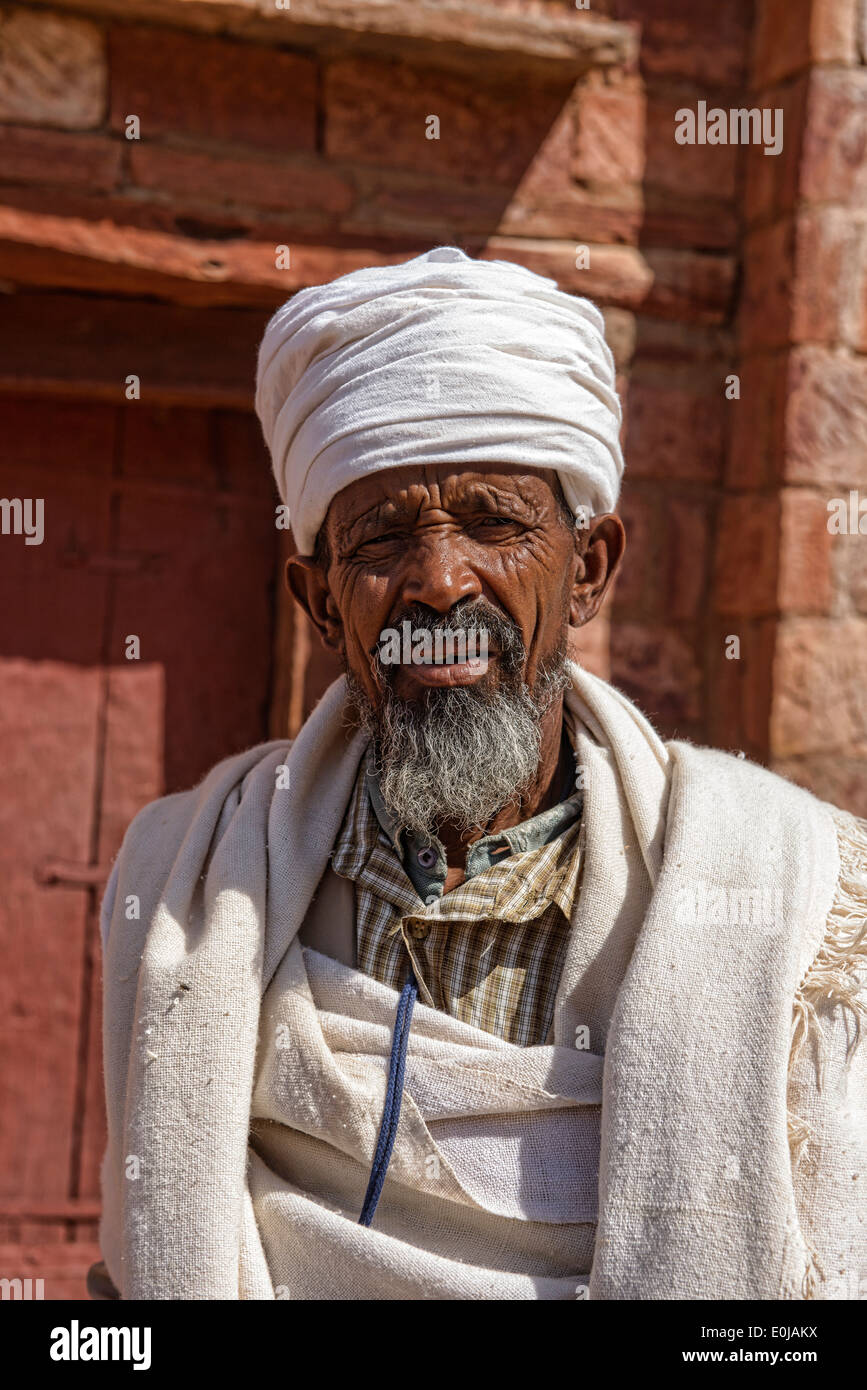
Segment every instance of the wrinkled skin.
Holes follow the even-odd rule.
[[[557,474],[497,464],[480,473],[445,464],[388,470],[359,479],[333,498],[322,529],[328,553],[324,565],[312,557],[293,556],[287,563],[287,582],[294,596],[313,620],[327,646],[339,653],[376,708],[382,697],[371,660],[384,628],[397,627],[408,604],[421,604],[445,617],[459,600],[481,596],[519,627],[526,651],[523,678],[532,687],[541,663],[552,658],[566,636],[573,654],[576,631],[595,616],[622,560],[625,542],[622,523],[614,513],[593,518],[585,529],[570,528],[563,518]],[[562,695],[543,717],[541,757],[536,781],[520,804],[505,808],[485,827],[461,834],[444,824],[438,828],[451,867],[447,890],[461,880],[467,843],[533,816],[555,800],[561,777]],[[407,701],[419,698],[427,685],[497,679],[497,655],[490,649],[487,674],[459,669],[455,680],[441,672],[437,678],[416,665],[402,666],[395,676],[394,692]]]

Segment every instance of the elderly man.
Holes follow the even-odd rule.
[[[257,405],[298,546],[286,573],[293,594],[345,667],[292,744],[280,739],[224,760],[194,789],[148,805],[130,826],[105,895],[105,1063],[110,1137],[103,1170],[103,1287],[144,1299],[686,1299],[847,1297],[867,1262],[863,1205],[867,1068],[859,1041],[867,902],[867,825],[743,759],[660,739],[636,707],[573,660],[575,633],[594,616],[621,562],[619,408],[599,311],[526,270],[440,247],[401,266],[360,271],[298,294],[272,318],[260,351]]]

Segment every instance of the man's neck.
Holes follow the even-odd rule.
[[[445,886],[447,891],[463,881],[467,848],[482,837],[513,827],[533,817],[559,801],[563,782],[567,774],[571,754],[563,739],[563,697],[561,696],[543,717],[540,761],[535,781],[518,803],[512,803],[496,814],[487,825],[462,831],[449,822],[442,822],[437,827],[437,836],[445,848],[449,872]]]

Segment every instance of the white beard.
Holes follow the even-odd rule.
[[[496,615],[484,619],[501,652],[499,680],[489,686],[486,679],[473,686],[429,688],[417,703],[398,698],[380,666],[377,672],[383,699],[377,710],[349,671],[346,676],[357,723],[371,734],[381,794],[398,827],[422,836],[432,836],[438,823],[447,821],[462,830],[484,827],[506,805],[517,804],[536,778],[541,756],[542,717],[567,685],[565,643],[539,675],[532,690],[520,679],[525,653],[518,629]],[[416,627],[428,625],[432,631],[445,624],[415,622]]]

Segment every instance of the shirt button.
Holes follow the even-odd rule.
[[[408,935],[415,940],[423,940],[429,933],[429,927],[416,919],[411,919],[406,924]]]
[[[425,848],[418,852],[417,857],[419,864],[425,868],[431,868],[436,862],[437,855],[434,849],[430,848]]]

